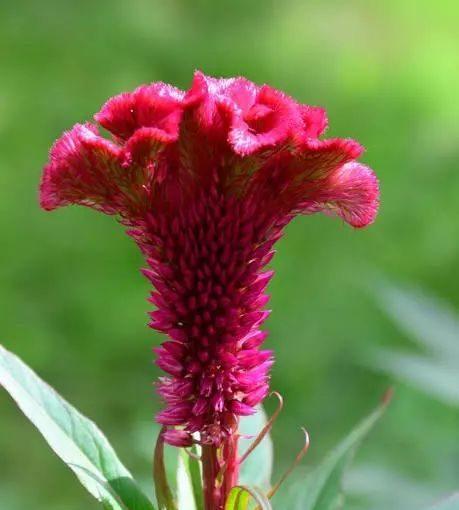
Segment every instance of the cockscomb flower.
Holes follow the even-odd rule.
[[[251,414],[268,393],[272,352],[261,347],[267,334],[259,329],[268,314],[266,289],[273,272],[265,269],[274,254],[273,245],[295,215],[321,212],[339,217],[357,229],[374,221],[378,206],[378,182],[371,169],[355,160],[362,154],[362,146],[350,139],[319,139],[328,123],[323,109],[300,104],[283,93],[268,86],[258,86],[243,78],[215,79],[196,72],[190,89],[185,92],[163,83],[154,83],[111,98],[94,117],[97,123],[111,133],[111,141],[101,136],[95,124],[76,125],[53,145],[41,182],[41,205],[46,211],[68,204],[80,204],[117,216],[144,254],[148,267],[142,271],[155,287],[149,300],[157,307],[151,314],[150,326],[169,337],[156,349],[158,366],[166,373],[157,386],[166,407],[156,418],[165,427],[164,440],[172,445],[187,446],[197,440],[203,447],[203,458],[209,472],[217,473],[223,462],[235,465],[238,417]],[[211,498],[222,501],[228,485],[235,481],[236,466],[230,480],[212,488]]]

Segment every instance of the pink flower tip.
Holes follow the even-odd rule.
[[[177,429],[167,429],[163,434],[163,438],[166,443],[173,446],[180,447],[189,447],[195,443],[191,434],[183,430]]]

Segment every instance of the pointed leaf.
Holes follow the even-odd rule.
[[[116,506],[115,508],[108,500],[103,499],[102,502],[102,506],[104,510],[118,510]]]
[[[196,510],[196,506],[191,479],[188,466],[188,461],[186,453],[182,451],[179,451],[177,469],[177,505],[180,510]]]
[[[241,487],[233,487],[228,496],[225,506],[225,510],[246,510],[248,506],[250,495],[248,492]]]
[[[10,395],[24,414],[36,427],[53,450],[74,472],[82,484],[94,497],[115,509],[121,508],[113,495],[129,510],[155,510],[151,503],[138,487],[129,472],[120,461],[104,435],[95,424],[81,414],[42,380],[16,356],[0,346],[0,383]]]
[[[239,481],[242,485],[253,486],[257,486],[266,489],[270,488],[273,462],[273,445],[269,433],[261,442],[243,463],[241,469]],[[240,421],[239,430],[240,434],[248,437],[242,437],[239,442],[239,456],[245,452],[252,442],[254,437],[256,437],[266,424],[267,420],[267,416],[262,406],[258,406],[257,411],[254,415],[243,417]]]
[[[459,510],[459,492],[452,495],[446,499],[440,502],[439,502],[430,508],[430,510]]]
[[[105,482],[99,478],[90,471],[80,466],[74,465],[69,465],[72,469],[76,470],[80,470],[84,473],[95,482],[96,486],[99,486],[100,499],[105,510],[129,510],[123,503],[107,482]]]
[[[178,506],[179,510],[204,510],[202,479],[200,461],[196,458],[192,457],[185,452],[183,448],[179,451],[177,472]],[[198,456],[197,448],[193,446],[192,454]]]
[[[390,374],[397,379],[403,381],[428,395],[440,400],[449,405],[455,406],[459,406],[459,371],[457,367],[459,363],[459,358],[456,366],[448,366],[444,361],[422,355],[406,353],[397,350],[379,349],[372,354],[372,365],[377,369]]]
[[[376,297],[382,309],[398,327],[419,344],[426,354],[406,353],[392,350],[380,349],[371,354],[371,362],[372,366],[389,374],[450,405],[459,406],[459,376],[457,368],[459,361],[459,316],[445,303],[416,289],[406,288],[387,283],[379,285]]]
[[[377,287],[376,297],[381,307],[403,331],[422,346],[427,348],[444,360],[459,360],[459,316],[448,304],[417,289],[406,287],[401,287],[388,283],[383,283]]]
[[[158,504],[160,510],[178,510],[172,494],[167,478],[164,460],[164,444],[163,431],[166,429],[163,427],[157,439],[154,455],[153,471],[153,475],[155,487],[155,491]]]
[[[381,405],[357,426],[325,459],[318,467],[306,475],[306,478],[296,484],[290,494],[288,508],[292,510],[337,510],[342,508],[344,497],[342,486],[342,480],[344,473],[360,443],[383,414],[390,399],[390,395],[388,392]]]
[[[272,507],[266,495],[261,490],[256,487],[236,486],[231,489],[225,505],[225,510],[246,510],[249,504],[249,500],[252,499],[255,504],[256,502],[256,510],[272,510]]]

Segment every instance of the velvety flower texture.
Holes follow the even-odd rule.
[[[363,148],[351,139],[318,139],[328,125],[324,109],[303,105],[269,86],[258,86],[244,78],[214,79],[197,72],[187,93],[159,82],[110,98],[94,119],[113,136],[110,141],[102,137],[94,124],[76,125],[53,145],[41,182],[41,206],[48,210],[68,204],[81,204],[118,217],[145,255],[148,266],[143,272],[155,287],[150,299],[157,309],[151,313],[151,327],[170,337],[157,350],[157,365],[166,373],[157,386],[166,406],[156,419],[168,428],[164,440],[177,446],[190,446],[195,432],[201,444],[219,446],[237,429],[238,417],[251,414],[267,394],[272,352],[260,348],[267,334],[259,329],[269,312],[264,309],[268,299],[265,290],[273,272],[263,270],[273,256],[273,245],[294,215],[321,212],[339,217],[357,229],[374,221],[378,205],[378,183],[371,169],[356,161]]]

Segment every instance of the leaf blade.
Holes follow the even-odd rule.
[[[239,485],[232,488],[228,496],[225,506],[225,510],[245,510],[247,509],[250,497],[257,505],[255,510],[272,510],[272,507],[268,498],[259,488]]]
[[[430,357],[413,353],[407,353],[396,350],[389,350],[380,348],[373,353],[371,363],[374,368],[392,376],[397,379],[415,388],[420,391],[449,405],[459,407],[459,374],[456,366],[449,366],[440,360]]]
[[[256,486],[266,489],[270,488],[272,472],[273,458],[273,445],[271,437],[267,434],[253,452],[247,458],[241,466],[240,479],[241,486]],[[251,444],[254,435],[256,437],[266,424],[268,419],[266,414],[262,406],[258,406],[257,411],[254,415],[243,417],[240,421],[239,431],[242,436],[249,436],[249,439],[242,437],[239,442],[239,455],[243,454]]]
[[[192,449],[193,458],[182,449],[180,450],[178,458],[177,474],[178,502],[178,508],[181,510],[204,510],[203,491],[200,461],[193,456],[198,456],[198,451],[196,445]]]
[[[165,427],[163,427],[158,436],[154,453],[153,468],[153,475],[157,502],[160,510],[178,510],[172,494],[167,478],[164,460],[164,443],[163,432],[165,431]]]
[[[433,296],[419,289],[396,285],[389,282],[383,282],[377,288],[375,297],[381,308],[394,322],[399,328],[420,345],[444,360],[459,360],[459,345],[457,341],[459,334],[459,318],[457,314],[448,304]]]
[[[291,496],[292,500],[289,507],[296,510],[337,510],[342,508],[344,496],[341,486],[342,477],[358,446],[384,413],[390,400],[391,393],[387,393],[383,399],[382,403],[353,429],[349,435],[331,451],[320,465],[308,474]]]
[[[430,508],[430,510],[459,510],[459,492],[453,494],[447,498],[439,502]]]
[[[104,491],[100,488],[106,483],[129,510],[154,510],[153,505],[137,486],[129,472],[120,461],[105,436],[95,424],[80,413],[15,355],[0,345],[0,384],[8,393],[23,413],[38,430],[51,448],[72,470],[85,488],[98,500],[108,502],[116,509],[117,502],[109,490]],[[94,477],[102,483],[96,481]]]

